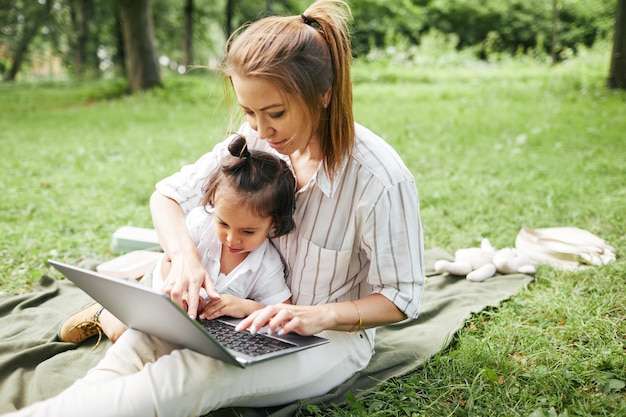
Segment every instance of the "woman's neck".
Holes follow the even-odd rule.
[[[311,140],[305,148],[296,151],[289,155],[290,161],[296,177],[297,185],[297,189],[300,189],[306,185],[317,171],[320,164],[323,160],[323,154],[318,142],[313,140]]]

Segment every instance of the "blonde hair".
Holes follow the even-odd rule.
[[[299,105],[303,105],[310,121],[309,126],[304,126],[302,131],[319,136],[325,164],[331,175],[335,173],[344,157],[351,153],[355,140],[350,67],[352,59],[348,23],[352,16],[347,3],[342,0],[317,0],[299,16],[269,16],[241,28],[233,34],[227,43],[225,56],[220,69],[228,77],[235,75],[261,78],[275,84],[289,98],[295,99]],[[327,92],[331,93],[329,102],[324,103],[323,98]]]

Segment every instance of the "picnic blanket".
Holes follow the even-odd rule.
[[[519,274],[497,276],[480,283],[471,282],[462,278],[445,275],[436,275],[433,268],[436,259],[453,259],[452,255],[441,249],[426,250],[427,281],[424,290],[419,318],[381,327],[377,332],[375,346],[376,352],[368,367],[343,384],[322,396],[268,409],[239,408],[220,410],[210,415],[215,416],[241,415],[246,417],[267,416],[292,416],[308,404],[343,404],[349,391],[357,396],[374,390],[381,382],[410,372],[449,345],[453,336],[473,314],[490,306],[494,307],[526,287],[533,280],[530,276]],[[37,289],[31,293],[16,295],[0,295],[0,414],[17,409],[59,393],[83,375],[101,359],[110,343],[105,339],[96,347],[96,337],[80,345],[59,342],[56,337],[58,326],[67,316],[90,302],[90,298],[69,281],[43,276]]]

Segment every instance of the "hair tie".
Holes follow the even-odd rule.
[[[301,18],[303,22],[307,25],[311,26],[312,22],[312,21],[307,18],[304,14],[301,14]]]
[[[248,158],[250,155],[250,153],[247,148],[247,142],[243,147],[239,153],[239,158]]]
[[[244,137],[240,135],[236,135],[234,139],[232,140],[228,146],[228,150],[230,154],[234,157],[241,158],[246,158],[250,157],[250,153],[247,147],[247,143]]]

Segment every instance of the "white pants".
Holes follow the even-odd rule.
[[[328,331],[320,334],[332,340],[327,344],[264,362],[242,369],[188,350],[175,350],[171,344],[135,330],[127,330],[107,352],[101,362],[84,377],[56,397],[32,405],[9,415],[14,416],[116,417],[191,416],[196,417],[226,406],[247,406],[258,407],[279,405],[323,394],[340,384],[367,365],[373,352],[367,332],[361,331],[356,334]]]

